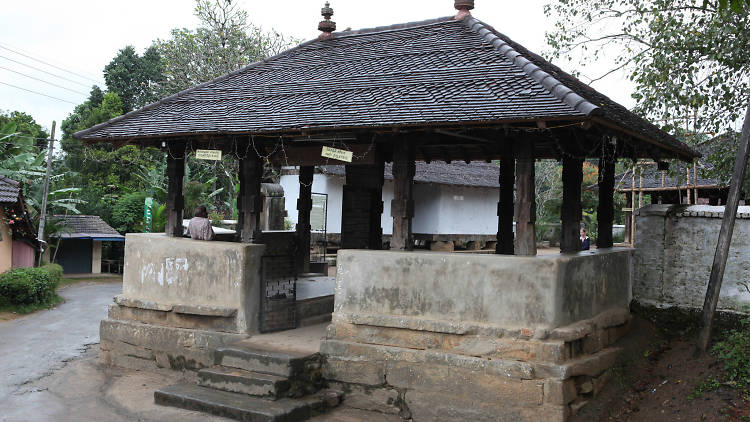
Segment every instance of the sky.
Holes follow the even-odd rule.
[[[102,0],[27,0],[4,2],[0,18],[0,110],[27,112],[43,127],[50,128],[54,119],[58,126],[72,111],[75,106],[85,101],[93,83],[105,88],[102,71],[122,47],[133,45],[140,54],[157,38],[167,39],[172,28],[195,28],[199,21],[193,14],[194,0],[132,0],[124,1]],[[348,28],[359,29],[428,19],[455,14],[452,0],[330,0],[335,12],[333,19],[341,30]],[[527,0],[520,2],[477,0],[473,15],[532,51],[540,54],[548,50],[544,38],[545,30],[551,28],[554,22],[543,14],[544,0]],[[249,19],[253,24],[304,40],[315,38],[320,33],[316,30],[324,0],[234,0],[249,13]],[[635,105],[631,98],[632,84],[619,73],[596,83],[594,87],[627,107]],[[583,72],[587,74],[603,73],[609,64],[604,61]],[[573,70],[567,63],[556,63],[566,70]]]

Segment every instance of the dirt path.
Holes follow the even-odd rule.
[[[689,335],[668,339],[648,322],[636,317],[632,331],[619,344],[624,350],[614,370],[612,380],[602,393],[570,420],[574,422],[593,421],[749,421],[750,406],[740,391],[721,384],[721,366],[712,356],[693,358],[695,339]]]

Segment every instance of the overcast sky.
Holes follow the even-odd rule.
[[[0,110],[21,110],[31,115],[43,126],[49,128],[54,119],[59,125],[77,105],[85,100],[92,84],[97,83],[104,89],[102,71],[105,65],[126,45],[134,45],[140,54],[157,38],[168,38],[170,30],[178,27],[195,28],[199,22],[193,14],[194,0],[133,0],[123,1],[101,0],[28,0],[4,2],[0,16]],[[454,14],[453,0],[331,0],[334,12],[339,31],[349,27],[356,29],[421,20]],[[544,0],[528,0],[520,2],[477,0],[473,14],[529,49],[540,54],[547,50],[543,34],[553,23],[543,15]],[[267,29],[273,28],[285,34],[306,40],[316,37],[323,0],[237,0],[249,14],[251,22]],[[632,85],[619,74],[596,83],[594,87],[629,108],[634,104],[630,96]],[[598,69],[585,69],[585,73],[595,74],[600,70],[606,70],[608,63],[598,63]],[[51,96],[55,99],[18,89],[23,88]],[[571,70],[567,63],[556,63],[566,70]],[[57,87],[38,80],[54,83]]]

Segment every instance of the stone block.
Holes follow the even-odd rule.
[[[432,241],[434,242],[430,242],[430,249],[433,251],[446,252],[450,252],[454,251],[454,243],[451,241]]]
[[[120,366],[136,361],[120,358],[127,355],[144,357],[146,353],[156,368],[156,355],[162,353],[166,355],[170,368],[177,370],[189,369],[194,370],[213,365],[213,351],[217,348],[246,338],[248,337],[244,335],[167,327],[133,322],[106,319],[100,323],[100,339],[105,348],[109,353],[108,359],[112,365]],[[166,363],[162,356],[160,365]]]
[[[329,384],[330,388],[343,392],[344,396],[343,404],[346,406],[363,410],[375,411],[387,414],[399,414],[402,410],[399,405],[399,393],[396,389],[388,388],[374,387],[355,384],[334,383]]]
[[[352,360],[342,359],[335,357],[328,357],[323,367],[323,377],[328,380],[354,384],[362,384],[372,386],[380,386],[385,384],[385,376],[386,366],[384,362],[360,360]]]
[[[559,422],[565,422],[568,411],[567,407],[550,405],[538,406],[518,406],[505,402],[484,402],[465,395],[450,391],[438,392],[425,392],[417,390],[410,390],[405,393],[405,401],[415,421],[446,422],[464,421],[481,422],[536,422],[540,421]]]
[[[566,405],[577,398],[577,390],[575,382],[573,379],[562,380],[552,379],[544,380],[544,403],[555,405]]]
[[[452,391],[463,396],[472,397],[477,400],[490,403],[495,402],[511,402],[526,405],[541,405],[543,401],[543,382],[536,380],[524,380],[512,379],[483,371],[451,366],[429,363],[388,362],[386,373],[386,379],[388,384],[398,388],[431,392]]]

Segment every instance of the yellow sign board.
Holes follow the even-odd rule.
[[[322,150],[321,156],[324,157],[346,162],[352,162],[353,158],[353,152],[329,147],[323,147]]]
[[[204,150],[198,149],[200,150],[196,150],[196,159],[221,161],[222,157],[222,150]]]

